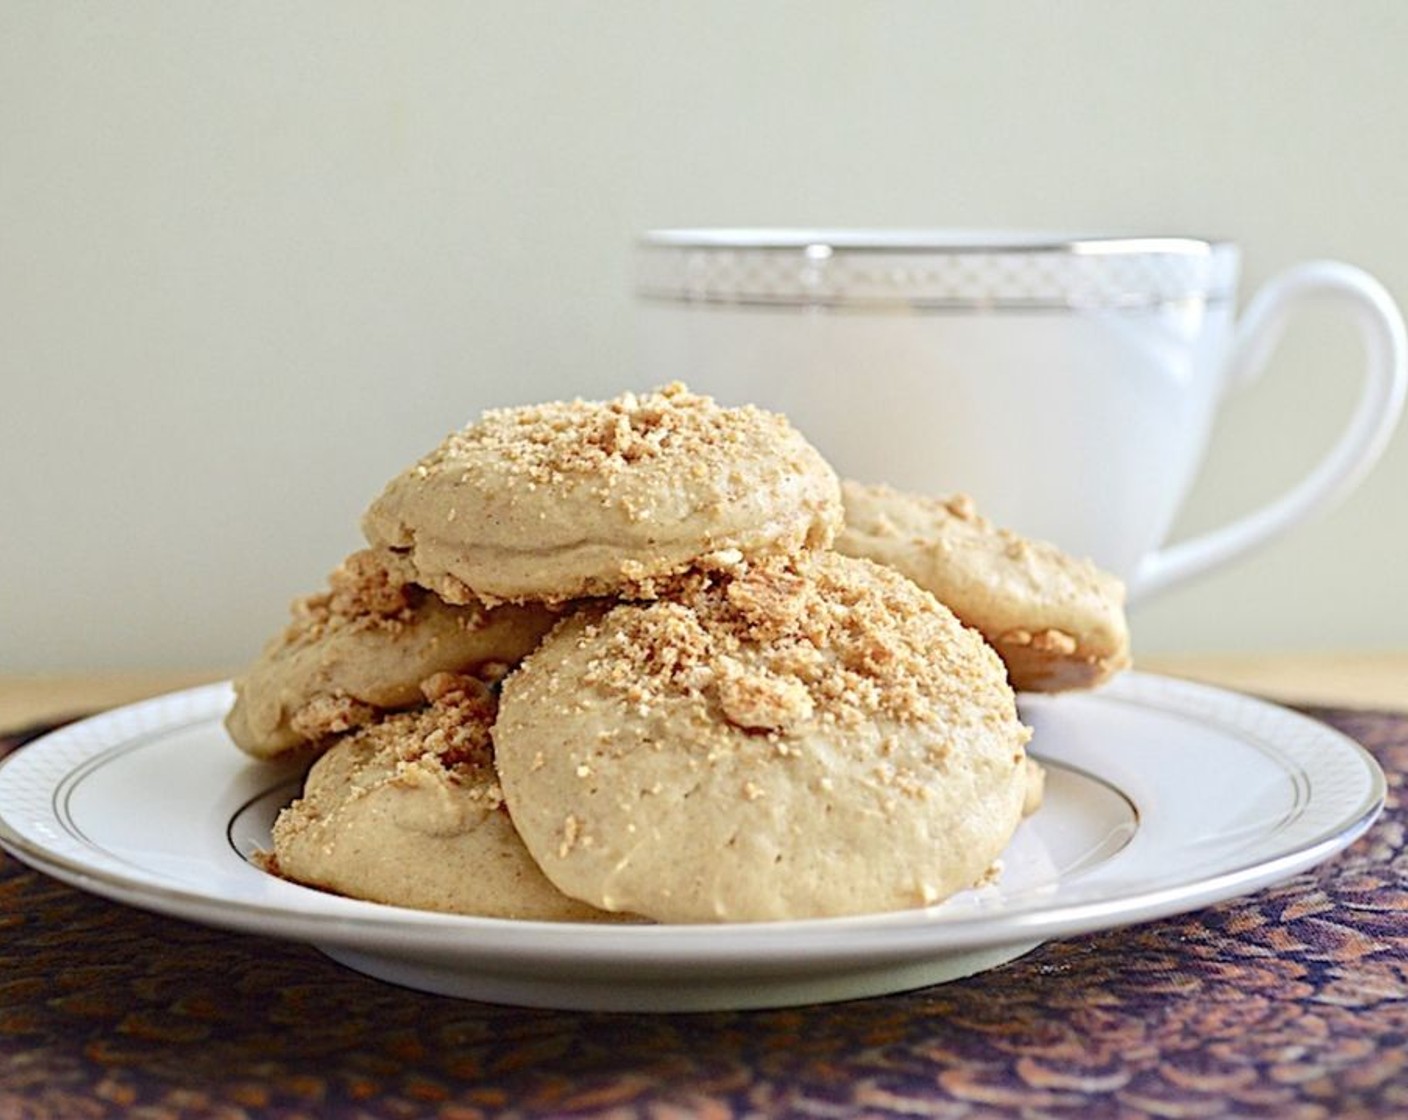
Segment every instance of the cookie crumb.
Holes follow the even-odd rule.
[[[562,829],[563,838],[558,849],[559,858],[565,859],[579,843],[581,832],[581,823],[575,815],[569,813],[564,819]]]

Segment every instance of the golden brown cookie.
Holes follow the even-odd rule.
[[[849,481],[843,482],[846,522],[834,545],[839,552],[880,562],[901,572],[932,593],[966,623],[981,632],[1003,658],[1015,688],[1048,692],[1094,687],[1130,664],[1123,584],[1087,560],[1074,558],[1049,543],[1025,539],[986,520],[968,497],[931,498]]]
[[[310,769],[302,796],[285,809],[275,821],[273,870],[287,878],[359,899],[406,907],[478,916],[567,921],[620,920],[560,894],[542,875],[522,845],[505,808],[493,762],[491,731],[496,702],[488,686],[473,678],[440,673],[426,681],[427,708],[384,716],[338,741]]]
[[[639,396],[629,393],[606,402],[560,402],[488,412],[387,485],[362,519],[369,542],[407,552],[418,581],[450,601],[554,601],[622,592],[649,594],[655,581],[717,558],[726,562],[741,553],[786,552],[829,544],[842,516],[838,480],[817,451],[780,416],[749,407],[726,408],[677,384]]]
[[[409,581],[411,573],[403,558],[385,551],[365,550],[352,555],[330,575],[328,590],[295,601],[290,624],[234,684],[236,700],[225,722],[233,741],[249,754],[268,759],[366,723],[380,711],[421,704],[420,682],[439,671],[476,671],[499,677],[530,651],[558,617],[541,607],[517,606],[450,605]]]
[[[505,683],[494,737],[505,797],[526,845],[550,880],[566,893],[602,909],[631,911],[667,922],[753,921],[874,912],[929,905],[984,878],[1018,825],[1028,787],[1023,727],[1001,663],[990,648],[929,594],[892,570],[828,551],[738,564],[732,573],[701,574],[676,587],[669,598],[580,612],[561,623]]]

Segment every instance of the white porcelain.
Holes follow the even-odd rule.
[[[777,1006],[853,998],[915,988],[990,968],[1053,938],[1158,918],[1255,890],[1328,858],[1365,830],[1384,802],[1384,776],[1360,746],[1324,725],[1260,701],[1188,683],[1131,672],[1097,694],[1023,698],[1024,715],[1035,729],[1033,749],[1050,769],[1046,805],[1019,828],[998,883],[926,910],[856,918],[712,926],[623,926],[504,921],[410,911],[333,896],[270,877],[250,860],[268,845],[270,820],[297,789],[297,773],[249,761],[230,744],[220,724],[231,698],[224,684],[172,694],[78,723],[22,749],[0,764],[0,845],[26,863],[90,892],[165,914],[240,931],[311,942],[350,967],[406,986],[465,998],[550,1007],[650,1011]]]
[[[1239,250],[1230,242],[1178,237],[1110,237],[1011,232],[816,230],[674,230],[646,235],[637,251],[641,371],[644,383],[680,379],[729,403],[753,402],[786,412],[846,476],[932,493],[969,492],[996,521],[1092,558],[1129,581],[1132,600],[1183,581],[1266,542],[1346,496],[1381,454],[1401,413],[1407,384],[1403,320],[1383,287],[1362,271],[1329,261],[1302,264],[1269,281],[1233,321]],[[1290,315],[1312,301],[1333,302],[1358,325],[1364,344],[1363,383],[1357,411],[1333,448],[1312,472],[1277,500],[1219,530],[1166,547],[1165,538],[1201,466],[1214,417],[1226,392],[1258,375]]]

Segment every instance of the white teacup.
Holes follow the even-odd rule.
[[[679,379],[728,403],[752,402],[786,412],[844,475],[926,493],[968,492],[995,521],[1086,556],[1126,579],[1133,600],[1220,565],[1345,497],[1381,453],[1402,411],[1407,380],[1403,320],[1382,285],[1360,270],[1334,262],[1303,263],[1268,281],[1233,322],[1239,250],[1229,242],[1189,238],[835,230],[672,230],[646,234],[636,251],[642,373],[649,383]],[[1292,309],[1312,299],[1331,299],[1356,320],[1366,346],[1365,377],[1359,404],[1345,432],[1316,468],[1276,500],[1220,529],[1167,547],[1164,541],[1201,465],[1216,410],[1226,391],[1254,378],[1270,354]]]

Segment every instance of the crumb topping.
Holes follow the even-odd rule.
[[[328,589],[298,599],[291,606],[292,619],[286,635],[287,640],[316,641],[331,631],[355,626],[397,631],[403,628],[425,592],[410,582],[396,554],[366,548],[350,555],[328,576]]]
[[[416,584],[409,557],[400,552],[383,549],[365,549],[348,556],[328,577],[328,589],[296,599],[290,606],[291,619],[282,636],[284,646],[313,644],[338,631],[376,631],[394,637],[413,623],[419,609],[434,593]],[[453,601],[459,627],[466,631],[476,631],[486,623],[489,607],[468,593]]]
[[[486,411],[476,423],[448,437],[416,466],[421,478],[443,470],[457,470],[464,461],[489,456],[530,485],[557,485],[570,476],[586,476],[606,482],[642,462],[666,456],[690,469],[701,470],[704,458],[716,459],[757,441],[758,436],[791,431],[784,417],[750,406],[726,409],[707,396],[692,393],[681,383],[674,383],[640,395],[628,392],[606,402],[576,400]]]
[[[356,732],[369,758],[390,757],[394,783],[414,786],[429,778],[450,783],[493,810],[502,805],[503,797],[494,765],[491,729],[497,710],[497,698],[488,685],[474,676],[438,672],[420,684],[429,706],[387,717]]]
[[[1029,647],[1037,652],[1057,656],[1070,656],[1075,654],[1079,648],[1077,638],[1058,629],[1050,628],[1035,632],[1020,628],[1015,628],[998,635],[995,639],[999,644],[1022,647]]]
[[[985,526],[987,525],[986,519],[980,518],[974,501],[969,495],[960,493],[951,496],[943,500],[944,508],[953,516],[964,521],[978,521]]]
[[[617,608],[612,616],[605,650],[590,663],[584,683],[619,693],[638,714],[647,714],[665,698],[683,694],[702,701],[734,727],[756,732],[784,733],[812,720],[851,727],[880,716],[903,724],[940,723],[988,687],[1001,687],[1001,675],[982,659],[992,655],[928,594],[903,577],[872,564],[825,553],[751,561],[724,571],[697,572],[676,584],[669,599]],[[604,629],[594,622],[587,635],[595,639]]]
[[[290,729],[303,740],[314,742],[364,726],[371,722],[377,714],[377,709],[340,691],[332,693],[313,696],[290,716]]]

